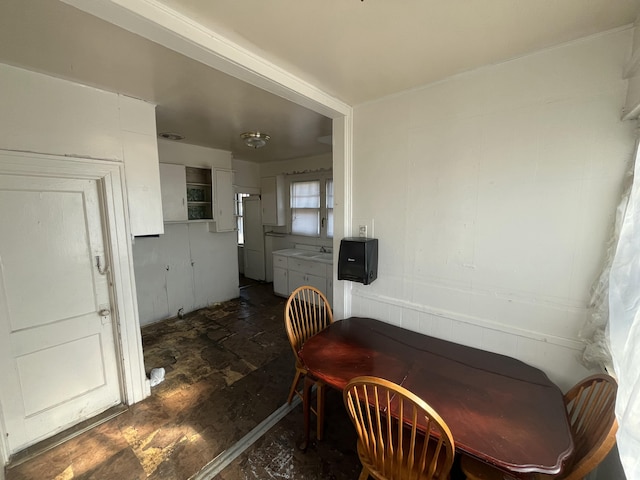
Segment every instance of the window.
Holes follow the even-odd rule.
[[[333,179],[326,175],[316,175],[314,179],[310,175],[299,176],[290,182],[290,193],[291,233],[295,235],[329,238],[333,237]]]
[[[292,234],[311,236],[320,236],[320,181],[305,181],[303,182],[292,182],[291,187],[291,196]]]
[[[235,213],[237,224],[238,242],[239,246],[244,244],[243,209],[242,199],[250,195],[247,193],[235,193]]]

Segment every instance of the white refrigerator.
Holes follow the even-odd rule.
[[[243,198],[244,250],[244,274],[246,278],[263,281],[265,280],[265,249],[264,234],[261,215],[261,205],[260,196],[251,196]]]

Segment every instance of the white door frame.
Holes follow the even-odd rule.
[[[115,162],[30,153],[14,152],[0,149],[0,174],[91,179],[98,181],[98,188],[103,199],[104,246],[109,253],[113,283],[112,290],[113,299],[112,314],[115,327],[114,337],[119,361],[121,388],[123,401],[129,405],[139,401],[150,395],[150,385],[145,372],[134,276],[132,250],[124,177],[124,164]],[[0,405],[0,456],[3,471],[9,457],[9,449],[6,440],[6,430],[3,415],[2,405]],[[0,471],[0,480],[4,475]]]

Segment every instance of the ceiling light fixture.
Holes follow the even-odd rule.
[[[271,137],[266,134],[258,132],[244,132],[240,136],[244,141],[247,146],[255,149],[263,147],[267,144]]]
[[[185,137],[182,135],[175,133],[167,132],[163,132],[158,134],[158,136],[164,139],[175,141],[179,141],[184,139]]]

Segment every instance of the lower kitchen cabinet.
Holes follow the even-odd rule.
[[[285,268],[273,267],[273,283],[274,293],[278,295],[285,296],[289,296],[288,277],[288,270]]]
[[[289,284],[291,292],[297,288],[304,285],[314,287],[321,291],[326,295],[326,278],[315,275],[308,274],[290,269],[289,274]]]
[[[327,298],[330,304],[332,304],[333,269],[331,263],[324,260],[315,259],[311,257],[300,258],[300,250],[290,249],[273,252],[273,277],[274,293],[283,296],[288,296],[297,288],[304,285],[308,285],[316,288],[322,292]]]

